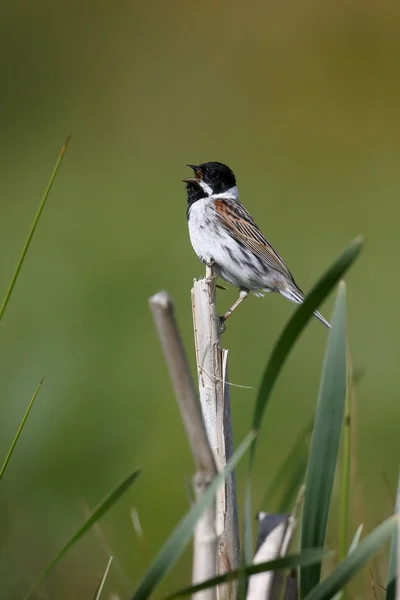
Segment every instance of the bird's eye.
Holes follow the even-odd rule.
[[[209,175],[211,178],[215,178],[217,176],[217,172],[215,170],[211,170],[209,173]]]

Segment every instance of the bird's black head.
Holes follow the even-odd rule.
[[[216,194],[220,194],[225,192],[232,188],[236,185],[235,177],[231,169],[225,164],[218,162],[209,162],[198,165],[187,165],[194,170],[194,177],[183,180],[187,185],[188,201],[189,205],[202,198]]]
[[[206,162],[194,168],[196,175],[199,171],[201,180],[205,182],[211,188],[213,194],[219,194],[227,191],[236,185],[235,177],[231,169],[225,164],[218,162]]]

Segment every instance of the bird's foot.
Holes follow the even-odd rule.
[[[215,262],[213,258],[201,256],[198,256],[199,260],[205,265],[211,268],[215,265]]]

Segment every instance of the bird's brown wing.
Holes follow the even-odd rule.
[[[214,202],[216,212],[222,224],[237,241],[241,243],[263,261],[272,269],[276,270],[293,282],[293,277],[280,256],[266,239],[249,213],[240,202],[221,199],[216,199]]]

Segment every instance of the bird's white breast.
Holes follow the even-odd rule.
[[[207,263],[213,262],[216,274],[226,281],[238,287],[249,287],[249,278],[245,268],[241,264],[240,260],[245,254],[249,265],[252,260],[251,253],[243,249],[221,223],[214,207],[214,199],[204,198],[194,203],[191,207],[189,213],[189,232],[192,245],[197,255],[202,262]]]
[[[215,249],[218,248],[221,242],[221,228],[216,228],[216,216],[213,201],[208,198],[204,198],[197,201],[190,206],[188,224],[191,243],[197,255],[202,262],[208,262],[212,259],[214,260]]]

